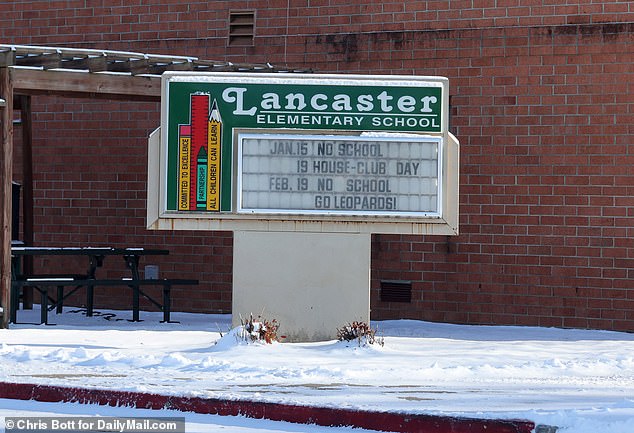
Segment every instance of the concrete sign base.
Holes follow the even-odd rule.
[[[353,321],[370,322],[370,234],[335,234],[323,233],[235,231],[234,236],[233,289],[232,311],[233,326],[239,326],[242,318],[262,316],[266,320],[277,320],[280,325],[278,336],[285,336],[285,342],[303,342],[331,340],[336,338],[337,329]]]

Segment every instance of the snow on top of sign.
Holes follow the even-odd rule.
[[[388,86],[419,87],[423,86],[432,87],[442,87],[443,83],[449,80],[444,77],[420,76],[405,76],[393,75],[387,76],[381,75],[377,76],[357,75],[325,74],[311,74],[295,73],[291,74],[269,73],[261,73],[251,74],[243,72],[236,73],[226,72],[209,72],[205,73],[197,72],[165,72],[162,77],[170,81],[199,82],[234,82],[238,76],[241,84],[254,83],[261,83],[265,81],[269,84],[279,84],[296,83],[323,85],[351,85],[349,84],[383,87]]]
[[[367,131],[360,134],[361,137],[378,137],[391,138],[408,137],[421,138],[422,136],[421,134],[411,133],[397,132],[375,131]]]

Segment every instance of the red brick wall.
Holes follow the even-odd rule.
[[[141,269],[147,264],[158,264],[163,277],[200,279],[202,283],[193,294],[176,287],[173,292],[174,309],[218,312],[231,310],[232,235],[228,233],[146,231],[147,157],[147,136],[159,123],[159,104],[149,103],[101,101],[46,97],[34,97],[33,163],[35,219],[34,238],[36,245],[142,246],[148,248],[168,248],[171,256],[143,258]],[[49,272],[87,268],[86,259],[76,260],[69,267],[68,258],[46,257],[35,262],[36,269],[45,269]],[[102,289],[96,292],[96,303],[101,307],[129,306],[131,294],[114,289]],[[117,277],[126,269],[123,260],[113,257],[106,261],[99,275]],[[16,179],[21,180],[21,166],[16,164]],[[15,132],[19,139],[21,127],[16,124]],[[17,151],[19,160],[20,141],[16,140]],[[160,301],[160,292],[150,294]],[[76,298],[76,304],[84,300]]]
[[[620,1],[589,2],[528,0],[461,0],[389,2],[353,2],[338,0],[283,0],[234,2],[128,1],[103,0],[88,8],[83,1],[16,1],[3,6],[8,12],[0,16],[0,42],[8,43],[72,46],[195,56],[240,62],[266,62],[312,68],[317,71],[370,74],[443,75],[450,78],[451,130],[461,141],[460,237],[374,235],[372,252],[372,318],[402,317],[465,323],[490,323],[634,330],[634,145],[631,138],[634,121],[634,4]],[[43,243],[139,244],[170,248],[173,256],[160,261],[161,269],[176,274],[175,267],[186,266],[185,274],[204,281],[196,293],[178,293],[175,308],[199,311],[229,310],[231,273],[231,234],[221,233],[148,232],[144,228],[146,135],[159,123],[156,105],[36,98],[36,242]],[[256,34],[254,47],[227,47],[227,12],[236,6],[256,10]],[[379,296],[380,279],[412,281],[412,303],[383,303]],[[71,164],[78,172],[66,172]]]

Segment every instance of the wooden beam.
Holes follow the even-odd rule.
[[[160,75],[166,71],[192,71],[194,67],[194,62],[173,62],[171,63],[155,63],[148,66],[148,73],[153,74]]]
[[[98,72],[107,71],[107,61],[105,56],[84,56],[71,59],[73,60],[68,60],[64,59],[61,64],[59,68],[66,69],[74,69],[87,70],[90,72]]]
[[[1,49],[0,52],[0,67],[4,67],[14,65],[16,60],[15,51],[10,49]]]
[[[12,72],[14,90],[16,94],[57,94],[62,96],[81,97],[89,97],[100,96],[109,98],[122,97],[137,100],[160,100],[161,90],[161,76],[134,76],[109,73],[93,73],[72,71],[42,70],[23,68],[10,68]]]
[[[60,67],[61,65],[62,58],[60,53],[55,52],[51,53],[32,55],[26,56],[17,60],[16,59],[16,64],[22,66],[33,66],[42,67],[45,69]]]
[[[2,117],[1,121],[2,135],[0,143],[0,157],[2,161],[0,168],[0,202],[2,206],[0,213],[0,289],[3,312],[0,327],[7,329],[11,310],[11,248],[12,192],[13,162],[13,90],[11,68],[0,68],[0,96],[7,102],[0,112]]]

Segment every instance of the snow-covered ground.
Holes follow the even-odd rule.
[[[129,322],[130,312],[104,311],[91,318],[85,318],[81,312],[68,307],[63,315],[50,314],[52,326],[19,324],[0,332],[0,381],[34,383],[232,399],[243,399],[305,405],[474,417],[519,418],[559,427],[558,433],[634,432],[634,334],[612,332],[521,327],[464,326],[405,320],[373,322],[372,326],[384,339],[384,344],[361,347],[357,344],[331,341],[317,343],[239,344],[229,332],[230,316],[175,313],[171,317],[181,323],[162,324],[158,313],[141,312],[141,323]],[[19,312],[19,321],[38,321],[38,309]]]

